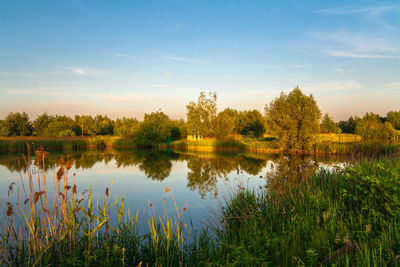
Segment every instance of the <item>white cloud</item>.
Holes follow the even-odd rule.
[[[171,62],[190,63],[199,64],[205,64],[209,63],[209,60],[203,59],[194,58],[190,58],[173,55],[167,54],[169,55],[163,55],[161,59]]]
[[[399,88],[400,90],[400,82],[395,82],[391,83],[388,83],[383,86],[385,86],[391,88]]]
[[[116,57],[120,57],[134,59],[134,57],[132,55],[120,53],[112,53],[112,55]]]
[[[315,49],[320,49],[325,56],[336,57],[356,58],[363,59],[395,59],[400,58],[400,47],[398,43],[391,40],[387,34],[383,39],[382,33],[373,33],[357,32],[346,30],[338,30],[330,33],[325,31],[311,32],[310,34],[311,38],[319,40],[314,40],[314,43],[320,44]]]
[[[364,85],[358,82],[354,81],[339,82],[337,81],[329,81],[321,83],[320,83],[305,87],[314,92],[329,91],[350,91],[360,89],[364,87]]]
[[[112,73],[112,71],[103,70],[91,68],[81,67],[70,67],[68,68],[67,68],[71,73],[82,76],[92,76],[108,74]]]
[[[313,12],[316,13],[334,15],[343,15],[360,14],[360,13],[372,15],[378,15],[391,10],[395,10],[397,8],[394,6],[378,6],[374,7],[358,7],[348,8],[350,7],[343,8],[327,9],[317,10]]]
[[[395,59],[400,58],[400,56],[393,55],[377,54],[366,54],[349,51],[326,51],[326,55],[328,56],[335,57],[339,57],[356,58],[375,59]]]

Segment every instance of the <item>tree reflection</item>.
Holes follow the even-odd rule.
[[[75,169],[90,169],[97,163],[103,162],[105,165],[114,160],[117,167],[137,166],[148,178],[155,180],[162,181],[171,174],[173,162],[180,161],[186,161],[188,169],[187,178],[187,187],[192,191],[197,190],[203,199],[209,192],[211,196],[217,197],[218,193],[217,183],[219,178],[228,180],[228,174],[241,173],[245,173],[255,176],[260,174],[267,165],[267,163],[272,163],[273,168],[267,173],[268,183],[268,188],[277,192],[284,192],[285,188],[306,178],[311,176],[318,167],[318,162],[330,163],[334,160],[339,161],[345,161],[345,158],[339,158],[324,156],[320,158],[302,155],[283,155],[257,154],[248,152],[244,153],[199,153],[162,151],[146,149],[148,150],[114,151],[116,150],[92,151],[88,151],[69,153],[58,153],[52,152],[46,156],[44,165],[47,171],[58,167],[58,162],[61,156],[67,161],[73,159]],[[26,165],[23,158],[18,154],[9,155],[0,155],[0,165],[5,166],[10,172],[26,172]],[[34,154],[30,159],[33,172],[37,171]]]
[[[268,185],[267,184],[268,189],[277,193],[278,194],[283,194],[291,186],[311,177],[318,168],[318,163],[315,157],[304,155],[283,155],[271,165],[271,171],[267,173]]]
[[[228,181],[228,175],[232,172],[238,172],[244,171],[249,174],[254,175],[258,174],[266,164],[266,160],[252,158],[247,156],[245,157],[241,155],[227,156],[205,156],[201,157],[192,155],[185,158],[188,167],[190,171],[188,172],[187,177],[188,182],[187,187],[192,191],[197,189],[202,198],[205,198],[207,193],[213,193],[214,198],[218,196],[218,190],[217,186],[218,178],[223,178]]]

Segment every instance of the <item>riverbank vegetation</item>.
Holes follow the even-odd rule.
[[[385,118],[368,111],[362,118],[357,116],[351,117],[346,121],[335,122],[328,114],[322,114],[312,95],[307,96],[297,87],[288,94],[283,93],[277,98],[265,106],[264,115],[258,110],[249,110],[239,111],[231,108],[227,108],[221,112],[217,112],[217,97],[215,93],[207,95],[202,91],[196,102],[192,101],[187,105],[186,121],[182,119],[178,120],[171,119],[161,111],[154,112],[144,115],[144,119],[140,121],[135,118],[118,118],[114,120],[102,115],[95,116],[77,115],[73,118],[66,116],[43,114],[39,115],[34,121],[30,121],[28,114],[18,112],[9,114],[5,119],[0,121],[0,150],[7,151],[15,151],[25,146],[26,141],[31,141],[36,148],[41,145],[49,149],[77,148],[104,147],[155,147],[164,146],[176,141],[172,146],[177,147],[199,148],[210,149],[210,147],[233,149],[253,149],[261,151],[288,151],[304,153],[312,153],[319,152],[328,153],[332,151],[345,152],[342,143],[346,143],[362,141],[368,143],[397,144],[400,140],[400,111],[390,111]],[[41,137],[37,139],[26,138],[18,139],[12,138],[19,136],[29,136]],[[325,149],[330,141],[331,149]],[[323,150],[316,150],[322,146]]]
[[[400,159],[394,155],[372,160],[361,160],[348,167],[324,168],[318,169],[312,161],[290,161],[292,165],[284,164],[288,157],[282,157],[266,178],[268,182],[264,188],[240,188],[227,199],[214,219],[214,223],[197,231],[191,228],[191,223],[180,220],[187,207],[175,207],[175,214],[156,214],[152,205],[148,204],[147,233],[139,233],[137,229],[137,212],[128,210],[124,205],[124,196],[112,201],[112,186],[105,189],[104,199],[95,199],[90,190],[79,192],[74,180],[80,177],[68,174],[73,162],[62,158],[58,163],[58,172],[53,179],[44,175],[47,152],[38,149],[35,162],[38,171],[35,175],[31,173],[30,160],[26,161],[28,179],[25,185],[10,184],[7,201],[1,202],[2,215],[0,231],[1,240],[0,247],[0,265],[25,266],[71,265],[144,266],[214,265],[235,266],[257,265],[304,266],[345,266],[351,263],[380,266],[399,265],[400,249],[400,203],[398,197],[400,193]],[[167,200],[176,203],[171,188],[165,188],[164,193]],[[301,170],[294,172],[293,167]]]

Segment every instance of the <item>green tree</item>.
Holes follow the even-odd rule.
[[[123,117],[122,119],[116,119],[113,131],[114,129],[114,134],[121,137],[130,138],[134,136],[134,134],[137,130],[138,129],[140,124],[138,120],[134,118],[127,118]]]
[[[396,130],[400,130],[400,111],[391,111],[387,113],[387,121],[391,123],[391,124]]]
[[[351,117],[346,121],[341,121],[339,122],[339,126],[341,130],[341,132],[345,133],[354,134],[356,126],[360,119],[358,116],[354,116],[356,117]]]
[[[226,138],[232,132],[234,128],[234,124],[232,118],[228,114],[224,112],[220,112],[217,117],[216,120],[215,124],[214,133],[217,138],[222,139]]]
[[[157,144],[165,142],[171,135],[172,122],[168,116],[162,112],[154,112],[150,114],[145,114],[143,122],[140,125],[138,129],[134,134],[134,139],[137,145],[142,146],[156,146]]]
[[[46,130],[47,130],[48,125],[50,124],[51,118],[47,113],[44,113],[40,115],[33,121],[33,135],[38,136],[46,136],[47,134]]]
[[[187,127],[186,122],[182,119],[178,119],[180,120],[172,120],[171,137],[172,140],[177,140],[182,139],[187,137]]]
[[[262,115],[258,110],[246,110],[240,112],[239,115],[238,125],[239,131],[240,134],[253,137],[261,137],[265,131],[265,126],[264,128],[265,120]]]
[[[192,101],[186,106],[187,110],[187,128],[188,134],[196,135],[200,135],[206,137],[214,136],[214,126],[216,117],[217,109],[216,104],[217,98],[216,93],[209,93],[209,98],[207,98],[205,93],[202,91],[199,97],[197,103]]]
[[[382,123],[382,120],[380,116],[371,112],[367,112],[361,120],[357,124],[355,131],[355,133],[361,135],[363,138],[371,140],[393,141],[398,139],[399,135],[397,131],[393,128],[392,124],[388,121]]]
[[[29,117],[27,113],[23,112],[22,114],[18,112],[14,113],[12,112],[7,115],[7,116],[4,121],[3,124],[4,129],[3,130],[5,135],[8,136],[28,136],[32,134],[32,126],[29,120]]]
[[[0,120],[0,136],[7,136],[8,134],[8,129],[6,127],[5,122],[4,120]]]
[[[320,127],[321,133],[341,133],[341,130],[337,123],[336,124],[327,112],[323,117]]]
[[[359,120],[357,124],[355,129],[355,133],[362,136],[364,138],[374,140],[380,139],[380,132],[382,128],[382,123],[380,118],[379,115],[375,114],[371,112],[367,112],[361,120]]]
[[[264,108],[268,125],[278,137],[283,148],[287,149],[291,149],[310,150],[315,142],[315,138],[319,131],[319,122],[321,117],[321,113],[312,95],[308,96],[304,95],[298,87],[297,87],[288,94],[281,93],[281,95]]]

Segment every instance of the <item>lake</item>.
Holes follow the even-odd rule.
[[[206,224],[210,226],[218,226],[218,221],[214,215],[229,195],[238,190],[238,186],[253,188],[264,187],[272,183],[278,185],[287,181],[298,181],[311,174],[320,168],[331,168],[335,166],[343,166],[348,160],[345,156],[331,155],[315,156],[253,153],[247,152],[202,152],[143,150],[118,151],[114,150],[103,151],[61,152],[51,152],[46,158],[44,163],[48,189],[50,193],[59,165],[61,156],[64,161],[73,160],[72,168],[68,171],[68,184],[73,185],[75,178],[78,193],[90,188],[95,199],[103,200],[107,188],[111,189],[112,183],[111,199],[120,198],[124,193],[125,199],[125,208],[130,209],[131,213],[139,212],[139,232],[147,231],[147,220],[150,206],[162,217],[164,213],[174,216],[176,212],[172,192],[179,210],[186,207],[182,217],[184,222],[188,224],[192,223],[193,227],[197,229]],[[1,154],[0,159],[0,197],[3,205],[7,200],[8,188],[11,183],[15,183],[13,192],[10,197],[12,204],[17,205],[17,185],[19,189],[20,199],[24,201],[22,183],[27,187],[29,179],[27,166],[21,154]],[[33,181],[37,181],[38,171],[34,156],[30,156],[31,165],[29,170],[32,174]],[[167,186],[172,191],[164,193]]]

